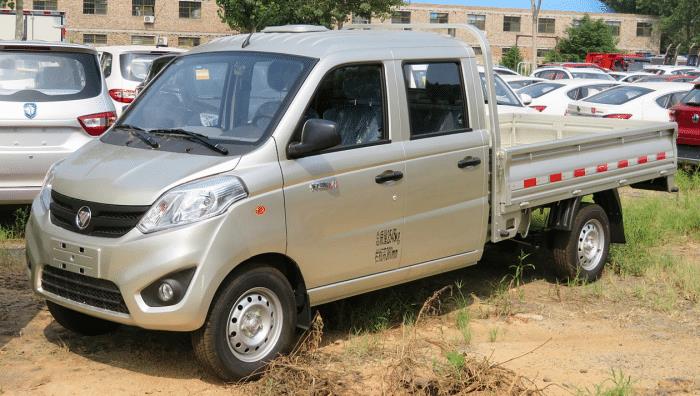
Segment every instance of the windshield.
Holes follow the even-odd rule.
[[[158,76],[121,117],[117,128],[122,125],[148,130],[167,129],[180,129],[201,134],[222,144],[241,145],[258,145],[273,127],[285,105],[291,99],[312,65],[313,59],[292,56],[239,51],[196,54],[176,58]]]
[[[563,84],[553,83],[538,83],[527,86],[518,91],[521,94],[526,94],[535,99],[540,97],[548,93],[558,89],[564,86]]]
[[[514,81],[509,81],[508,83],[513,90],[517,90],[533,84],[538,82],[541,80],[512,80]]]
[[[141,82],[145,80],[153,60],[165,54],[163,53],[135,52],[130,53],[124,53],[120,55],[120,66],[122,77],[127,80]]]
[[[654,91],[647,88],[627,86],[620,86],[602,92],[585,99],[584,101],[594,103],[616,105],[621,105],[646,94]]]
[[[50,51],[36,52],[0,51],[0,101],[29,102],[63,101],[84,99],[97,96],[101,91],[101,78],[96,56],[89,53],[48,52]]]
[[[572,72],[572,74],[573,78],[578,79],[590,79],[611,80],[615,80],[614,78],[609,75],[604,73],[586,72]]]
[[[515,94],[498,75],[494,75],[495,79],[496,94],[497,100],[497,105],[513,106],[522,107],[522,105]],[[486,84],[485,77],[484,73],[480,73],[482,88],[486,103],[488,97],[486,89]]]

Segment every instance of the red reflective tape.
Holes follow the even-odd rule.
[[[52,14],[51,11],[45,11],[44,10],[43,15],[50,15]]]
[[[629,164],[628,160],[621,160],[619,161],[618,162],[618,168],[625,168],[629,166]]]
[[[601,164],[603,165],[598,165],[596,169],[598,173],[603,172],[604,172],[608,170],[608,165],[606,164]]]
[[[581,177],[586,175],[586,172],[584,168],[579,168],[581,169],[575,169],[574,172],[574,177]]]
[[[526,188],[533,187],[537,185],[537,179],[535,178],[531,178],[529,179],[525,179],[524,182],[524,188]]]
[[[662,160],[666,159],[666,153],[664,152],[659,152],[661,153],[657,153],[657,160]]]
[[[648,162],[648,160],[647,156],[640,156],[637,161],[639,164],[643,164]]]
[[[558,174],[551,174],[549,177],[550,184],[551,183],[558,182],[562,180],[562,174],[560,173],[556,173]]]

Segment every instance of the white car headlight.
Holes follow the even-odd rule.
[[[54,179],[55,173],[55,168],[59,163],[57,162],[52,165],[45,176],[44,180],[42,184],[42,188],[39,194],[40,200],[44,208],[48,210],[50,208],[52,185]]]
[[[150,233],[161,230],[192,223],[213,217],[223,213],[235,202],[247,197],[248,193],[244,184],[237,176],[215,176],[190,182],[174,188],[163,195],[154,203],[139,223],[138,228],[142,233]]]

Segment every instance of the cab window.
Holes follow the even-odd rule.
[[[307,110],[303,121],[314,118],[319,118],[335,122],[341,138],[341,143],[337,148],[344,148],[377,143],[389,139],[386,130],[382,64],[364,64],[344,66],[332,71],[324,77]],[[304,125],[302,121],[300,128]]]
[[[458,62],[437,62],[435,63],[409,63],[404,65],[404,75],[410,122],[410,131],[412,139],[456,132],[462,132],[468,130],[464,93],[465,89],[461,76],[460,68]]]

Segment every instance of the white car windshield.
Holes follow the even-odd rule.
[[[584,101],[594,103],[614,105],[621,105],[654,91],[648,88],[628,86],[620,86],[602,92],[585,99]]]
[[[535,99],[560,88],[564,86],[564,84],[543,82],[544,83],[539,83],[530,85],[518,91],[521,94],[526,94]]]
[[[164,130],[183,130],[200,134],[223,144],[257,145],[269,133],[314,63],[313,59],[287,55],[237,51],[188,55],[176,58],[148,87],[128,109],[124,114],[116,128],[121,127],[149,131]]]

